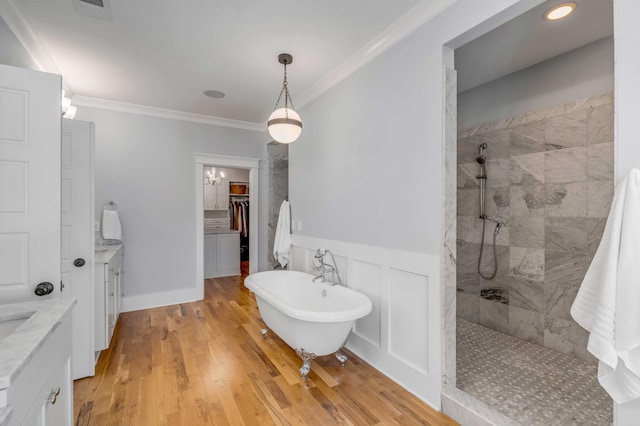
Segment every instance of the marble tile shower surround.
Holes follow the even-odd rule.
[[[444,342],[443,377],[443,386],[455,388],[456,367],[455,350],[456,304],[456,215],[456,190],[457,112],[457,75],[456,70],[444,67],[443,72],[445,91],[445,115],[444,119],[445,141],[443,189],[444,198],[443,209],[443,254],[441,262],[441,274],[444,285],[443,294],[442,318]]]
[[[596,360],[586,351],[587,333],[570,318],[569,310],[603,233],[614,191],[613,124],[613,99],[612,93],[591,97],[498,121],[475,126],[458,132],[457,147],[457,279],[456,311],[458,317],[591,362]],[[496,251],[499,267],[495,280],[485,280],[476,273],[481,242],[482,222],[479,218],[478,149],[480,143],[486,143],[487,177],[486,214],[507,224],[498,234]],[[496,225],[488,220],[481,268],[487,273],[493,269],[492,237]]]
[[[288,199],[288,145],[278,144],[267,144],[268,160],[268,181],[267,179],[269,205],[268,210],[268,227],[267,250],[267,256],[269,269],[279,269],[280,265],[274,258],[272,252],[280,206],[283,200]]]

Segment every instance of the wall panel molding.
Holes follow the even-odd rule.
[[[321,247],[328,249],[334,254],[343,283],[348,287],[367,295],[372,300],[373,310],[369,315],[357,321],[347,343],[348,349],[433,407],[440,409],[442,367],[441,363],[440,270],[440,256],[323,239],[295,234],[292,238],[291,269],[311,272],[316,250]]]

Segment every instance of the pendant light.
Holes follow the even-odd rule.
[[[277,142],[286,144],[291,143],[298,139],[302,131],[302,123],[300,117],[293,109],[293,103],[289,94],[287,84],[287,65],[292,64],[292,54],[283,53],[278,56],[278,62],[284,65],[284,77],[283,86],[277,100],[273,111],[268,120],[267,127],[269,135]],[[283,94],[285,94],[284,107],[278,108]]]

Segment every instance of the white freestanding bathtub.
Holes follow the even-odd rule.
[[[346,287],[319,282],[313,282],[314,275],[302,272],[277,270],[254,273],[245,278],[244,285],[255,293],[260,314],[264,323],[298,353],[304,361],[300,371],[304,380],[309,372],[311,358],[334,353],[343,365],[347,358],[339,351],[344,345],[356,319],[366,316],[372,309],[371,301],[367,296]]]

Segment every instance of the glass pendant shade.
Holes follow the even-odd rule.
[[[271,114],[268,120],[268,132],[274,141],[287,144],[293,142],[298,139],[302,131],[302,123],[300,117],[293,109],[287,108],[279,108]]]

